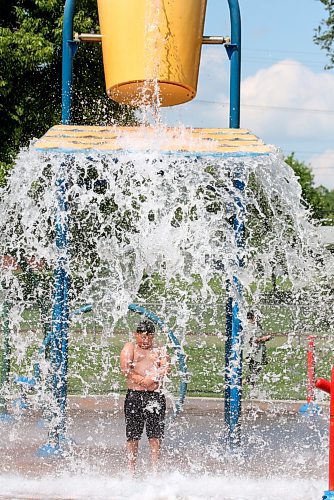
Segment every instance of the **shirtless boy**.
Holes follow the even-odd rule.
[[[160,447],[164,432],[164,421],[166,409],[166,400],[161,391],[164,378],[169,370],[169,357],[163,348],[154,346],[155,325],[150,321],[146,320],[138,324],[134,337],[135,342],[127,342],[121,351],[120,362],[122,372],[126,378],[128,390],[126,396],[124,405],[126,429],[127,448],[129,467],[134,473],[136,465],[139,441],[142,435],[145,424],[150,448],[152,465],[156,467],[160,454]]]

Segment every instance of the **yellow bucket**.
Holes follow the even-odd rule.
[[[97,0],[102,41],[103,59],[107,91],[109,97],[118,102],[133,105],[147,104],[154,102],[161,106],[171,106],[186,102],[194,98],[196,94],[206,6],[206,0]]]

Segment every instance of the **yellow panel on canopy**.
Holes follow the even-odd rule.
[[[199,128],[195,129],[183,128],[124,127],[59,125],[53,127],[41,138],[35,142],[34,148],[38,150],[50,150],[62,152],[96,151],[111,152],[119,151],[128,152],[150,151],[168,153],[182,152],[203,155],[238,155],[267,154],[272,152],[272,148],[266,145],[257,137],[245,129],[207,129]]]

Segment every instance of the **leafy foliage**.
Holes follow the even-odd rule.
[[[326,67],[326,69],[332,69],[334,66],[334,4],[333,0],[320,0],[325,7],[328,14],[328,18],[323,20],[320,26],[316,29],[316,33],[314,37],[315,43],[319,45],[323,49],[326,51],[329,59],[329,63]]]
[[[53,125],[60,122],[61,100],[61,53],[62,23],[64,4],[63,0],[0,0],[0,134],[2,139],[0,147],[0,183],[4,183],[6,175],[11,166],[20,147],[27,146],[32,138],[41,136]],[[130,109],[119,106],[105,96],[101,46],[84,45],[79,49],[74,61],[73,116],[73,122],[80,124],[98,124],[116,121],[125,124],[134,119]],[[74,30],[80,32],[98,32],[98,21],[96,0],[77,0],[76,13],[74,20]]]
[[[302,195],[305,203],[311,210],[314,218],[322,221],[324,225],[334,225],[334,191],[329,190],[323,186],[314,187],[314,176],[312,172],[311,167],[302,162],[298,161],[295,157],[294,153],[291,153],[285,160],[287,164],[291,166],[298,178],[302,189]]]

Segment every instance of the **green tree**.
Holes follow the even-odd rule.
[[[323,5],[324,5],[328,15],[327,19],[323,19],[320,25],[316,30],[316,33],[314,37],[314,42],[326,51],[329,59],[329,63],[326,67],[326,69],[330,69],[334,67],[334,4],[333,0],[320,0]]]
[[[322,49],[326,51],[329,61],[325,68],[326,69],[332,69],[334,66],[334,4],[333,0],[320,0],[324,7],[327,14],[327,18],[322,20],[321,24],[316,28],[314,38],[315,43],[321,47]],[[321,185],[317,190],[321,197],[322,201],[322,212],[326,222],[324,223],[334,225],[334,190],[330,191]]]
[[[27,146],[32,138],[40,137],[53,125],[60,122],[61,112],[61,50],[62,24],[64,0],[0,0],[0,135],[1,139],[0,150],[0,183],[4,181],[6,174],[21,146]],[[117,121],[121,124],[125,124],[134,119],[130,109],[121,107],[107,98],[105,94],[101,47],[97,44],[82,44],[74,60],[73,122],[79,124],[104,124]],[[98,20],[96,0],[78,0],[76,4],[76,14],[74,20],[74,30],[80,32],[98,32]]]
[[[295,157],[294,153],[291,153],[285,160],[286,163],[291,166],[297,176],[302,189],[302,196],[305,203],[310,209],[311,207],[312,214],[315,219],[322,220],[325,225],[334,224],[334,191],[329,190],[323,186],[319,186],[315,187],[314,182],[314,176],[310,167],[303,162],[298,161]]]

